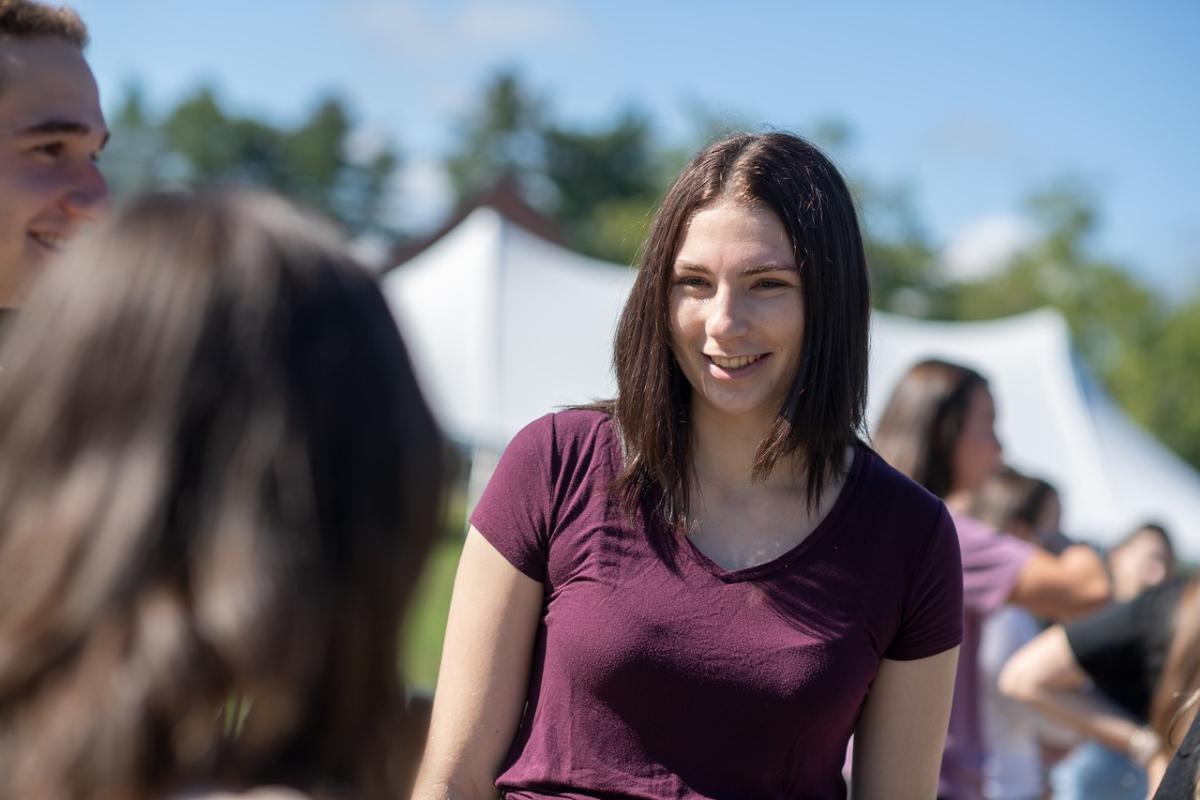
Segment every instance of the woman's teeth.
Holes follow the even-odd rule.
[[[740,369],[762,358],[763,354],[747,356],[728,358],[714,356],[709,356],[710,360],[717,366],[727,370],[734,369]]]

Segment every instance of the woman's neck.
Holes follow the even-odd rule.
[[[753,418],[720,416],[712,414],[710,410],[694,405],[691,410],[692,461],[697,477],[706,482],[712,481],[730,489],[747,489],[751,487],[756,457],[763,440],[771,431],[773,421]],[[799,483],[801,475],[792,457],[780,461],[762,484],[769,486]]]

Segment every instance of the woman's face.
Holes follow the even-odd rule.
[[[693,413],[723,416],[757,416],[768,422],[777,415],[800,364],[804,333],[804,314],[801,278],[790,239],[778,218],[768,209],[725,202],[696,212],[690,223],[673,265],[669,310],[672,350],[693,391]]]
[[[976,386],[970,393],[962,430],[954,446],[952,457],[953,491],[976,491],[1000,465],[1001,461],[1001,447],[994,430],[995,412],[993,400],[989,391],[984,386]]]

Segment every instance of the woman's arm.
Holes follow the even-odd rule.
[[[883,798],[924,800],[936,796],[940,763],[947,733],[958,655],[957,647],[929,657],[910,661],[884,659],[872,684],[855,732],[851,787],[854,800],[871,800]]]
[[[1065,631],[1061,626],[1053,626],[1031,641],[1012,656],[1000,674],[999,687],[1002,693],[1027,704],[1052,719],[1116,751],[1128,754],[1132,759],[1145,766],[1158,752],[1158,739],[1154,733],[1102,695],[1090,689],[1088,676],[1076,661]]]
[[[511,743],[525,703],[532,650],[543,600],[543,586],[511,565],[473,526],[467,536],[456,575],[427,744],[413,795],[414,800],[472,800],[496,797],[494,780]]]
[[[1027,610],[1037,616],[1054,620],[1069,620],[1091,612],[1108,602],[1110,595],[1109,579],[1100,555],[1087,545],[1072,545],[1057,556],[1043,550],[1036,551],[1026,562],[1008,599],[1010,603]]]

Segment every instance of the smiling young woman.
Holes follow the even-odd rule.
[[[608,403],[546,416],[532,423],[511,442],[477,508],[459,566],[427,749],[415,796],[420,798],[549,797],[846,797],[841,770],[848,740],[855,734],[854,788],[857,797],[928,798],[935,792],[962,624],[962,579],[956,535],[943,504],[887,465],[859,440],[866,390],[869,296],[866,264],[852,199],[835,167],[809,143],[785,133],[728,137],[705,148],[682,172],[662,202],[616,336],[614,354],[619,394]]]

